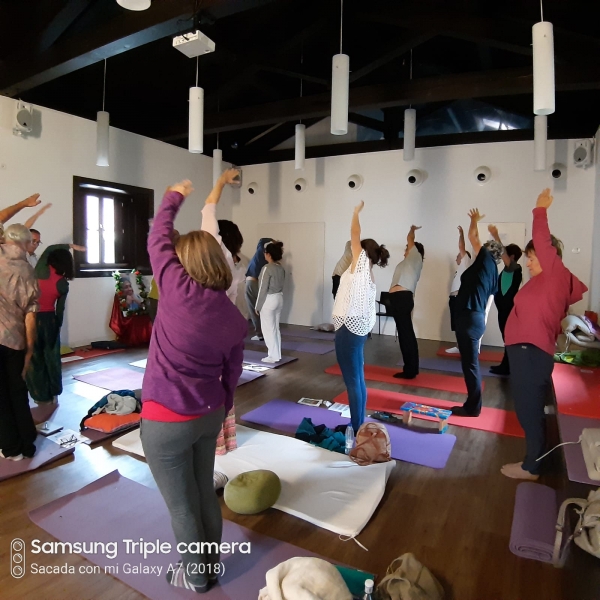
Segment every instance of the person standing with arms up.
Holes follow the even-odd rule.
[[[345,272],[350,265],[352,261],[352,254],[351,241],[347,241],[343,255],[337,263],[334,269],[332,276],[332,294],[335,301],[340,282],[341,275]]]
[[[281,348],[280,317],[283,306],[283,292],[285,281],[285,270],[280,264],[283,254],[283,242],[272,242],[266,245],[265,256],[268,264],[262,268],[259,279],[259,289],[255,312],[260,315],[262,330],[269,355],[261,360],[267,363],[275,363],[281,361]]]
[[[407,236],[407,244],[404,255],[404,260],[399,263],[395,269],[390,288],[390,297],[391,311],[397,327],[400,349],[404,363],[403,371],[395,374],[394,378],[407,379],[414,379],[419,373],[419,349],[412,322],[412,312],[414,308],[414,297],[417,284],[420,278],[424,259],[424,248],[422,244],[415,241],[415,232],[422,227],[412,225]]]
[[[253,341],[262,341],[264,338],[262,333],[260,319],[256,312],[256,303],[258,296],[258,291],[259,285],[258,280],[261,270],[267,263],[265,256],[266,245],[274,240],[270,238],[261,238],[258,243],[255,253],[249,264],[246,274],[246,283],[245,294],[249,315],[255,330],[255,335],[250,339]]]
[[[562,243],[550,233],[547,212],[553,201],[549,188],[539,195],[533,214],[532,239],[525,248],[530,279],[516,295],[513,309],[508,318],[505,330],[505,340],[510,366],[510,384],[518,419],[525,432],[526,454],[523,462],[504,465],[500,471],[509,478],[535,480],[539,478],[541,464],[538,459],[545,453],[545,402],[551,383],[557,338],[561,331],[561,322],[567,314],[569,306],[581,300],[588,288],[567,269],[562,260]]]
[[[352,261],[350,267],[343,273],[333,309],[333,320],[335,331],[335,346],[337,359],[340,366],[348,394],[353,429],[356,433],[364,421],[367,398],[367,392],[364,375],[364,347],[367,337],[376,322],[376,310],[375,306],[376,288],[372,273],[372,268],[374,264],[384,268],[387,264],[390,255],[387,249],[372,239],[360,240],[361,231],[359,214],[364,207],[364,201],[354,209],[351,226]]]

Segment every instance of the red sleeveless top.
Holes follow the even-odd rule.
[[[60,295],[57,289],[57,284],[63,277],[57,274],[55,270],[52,266],[49,266],[50,276],[48,279],[39,279],[38,282],[40,290],[39,307],[39,312],[55,312],[56,302]]]

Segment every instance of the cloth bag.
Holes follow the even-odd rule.
[[[557,531],[555,541],[553,563],[555,567],[563,567],[565,562],[569,543],[573,540],[577,546],[596,557],[600,559],[600,488],[589,493],[587,500],[575,498],[565,499],[560,508],[556,527]],[[567,511],[570,505],[576,506],[575,512],[580,516],[573,534],[569,537],[561,553],[561,548]]]
[[[379,600],[444,600],[444,591],[441,585],[429,570],[423,565],[418,560],[412,553],[406,553],[393,561],[387,570],[387,574],[376,587]]]
[[[351,450],[349,455],[352,460],[361,466],[366,466],[375,463],[387,462],[391,460],[391,445],[389,435],[386,428],[383,424],[375,423],[364,423],[359,429],[356,435],[355,446]]]

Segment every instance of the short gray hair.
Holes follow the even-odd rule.
[[[504,246],[500,243],[494,240],[488,240],[484,245],[491,255],[494,260],[497,264],[501,261],[504,250]]]
[[[8,242],[13,242],[17,244],[27,245],[31,242],[32,238],[32,234],[28,228],[21,224],[12,224],[6,228],[5,233],[5,240]]]

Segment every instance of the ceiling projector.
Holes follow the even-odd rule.
[[[173,47],[180,51],[187,56],[191,58],[215,51],[215,43],[205,35],[198,30],[197,31],[178,36],[173,39]]]

